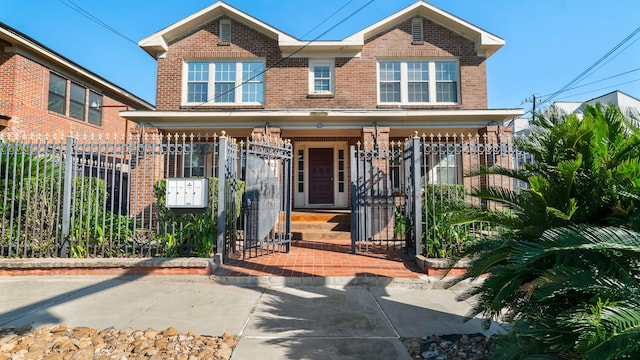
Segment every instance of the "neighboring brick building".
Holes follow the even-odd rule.
[[[0,131],[5,133],[28,134],[57,134],[66,135],[70,133],[91,134],[105,134],[121,136],[132,129],[135,123],[124,119],[118,112],[126,110],[153,110],[153,106],[149,103],[64,57],[36,41],[5,24],[0,23]]]
[[[348,207],[349,191],[349,145],[374,140],[387,147],[390,140],[401,140],[416,133],[443,134],[438,139],[447,143],[454,134],[495,134],[504,122],[522,115],[523,109],[489,109],[487,103],[486,60],[504,44],[504,40],[423,1],[419,1],[341,41],[305,41],[294,38],[222,2],[218,2],[140,41],[140,46],[157,60],[157,111],[127,111],[122,115],[140,124],[151,124],[161,132],[170,133],[226,132],[235,137],[247,137],[254,131],[270,132],[292,140],[294,151],[294,207]],[[446,158],[427,164],[434,176],[440,175],[439,166],[451,167],[463,158]],[[460,171],[441,181],[462,183]]]

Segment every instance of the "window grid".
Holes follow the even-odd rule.
[[[401,98],[400,88],[401,82],[400,62],[380,62],[380,102],[400,102]]]
[[[193,62],[188,64],[188,102],[208,102],[208,89],[209,67],[209,63],[199,62]]]
[[[231,61],[209,62],[195,61],[187,63],[186,103],[206,103],[210,102],[224,104],[262,104],[264,100],[264,61]]]
[[[458,102],[458,61],[435,61],[431,60],[413,61],[390,60],[378,62],[379,92],[379,103],[408,104],[454,104]]]

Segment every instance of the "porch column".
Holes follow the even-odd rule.
[[[497,166],[505,168],[514,168],[513,159],[511,155],[513,151],[513,128],[509,126],[488,126],[479,130],[480,140],[484,145],[486,155],[480,158],[480,164],[488,167]],[[481,185],[493,186],[511,188],[516,185],[511,184],[511,179],[498,175],[484,176],[480,179]]]
[[[267,127],[261,127],[255,128],[253,129],[252,134],[256,137],[264,137],[276,139],[281,139],[281,129],[279,128],[270,127],[266,126]]]
[[[374,145],[378,144],[377,145],[379,150],[389,150],[389,139],[390,127],[385,127],[370,126],[362,128],[362,140],[363,146],[365,150],[370,150],[374,149]]]

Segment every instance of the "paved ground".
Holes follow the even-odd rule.
[[[355,278],[326,279],[323,286],[270,287],[244,287],[217,283],[208,276],[79,276],[0,276],[0,328],[45,325],[65,323],[69,326],[86,326],[100,329],[112,326],[145,330],[150,327],[160,330],[172,326],[181,331],[190,331],[203,335],[221,335],[225,332],[242,337],[231,359],[411,359],[400,342],[399,337],[421,337],[434,334],[473,333],[483,332],[478,319],[463,323],[463,316],[469,308],[469,303],[455,301],[456,290],[433,289],[423,277],[410,282],[378,282],[372,285]]]

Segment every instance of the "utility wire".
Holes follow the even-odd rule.
[[[614,88],[624,85],[640,81],[640,77],[636,79],[620,83],[609,86],[580,93],[579,93],[568,95],[565,98],[587,94],[598,91]]]
[[[352,2],[354,0],[350,0],[347,2],[341,7],[328,17],[313,28],[301,36],[301,38],[303,38],[314,31],[325,23],[342,10]]]
[[[610,50],[603,56],[563,87],[559,90],[555,92],[540,102],[542,104],[549,102],[572,86],[580,81],[596,67],[610,56],[627,42],[640,32],[640,27],[636,29]]]
[[[98,18],[81,7],[71,0],[60,0],[58,1],[67,6],[73,10],[86,17],[92,21],[110,31],[120,37],[132,43],[137,46],[138,45],[136,41],[130,38],[119,31]]]
[[[376,0],[370,0],[359,8],[337,23],[328,29],[309,41],[298,49],[284,58],[280,60],[275,64],[266,68],[262,71],[241,82],[241,83],[234,87],[229,89],[222,93],[214,95],[213,99],[217,99],[237,89],[248,82],[257,78],[264,74],[269,70],[279,65],[288,60],[293,56],[302,51],[312,43],[316,41],[323,36],[354,16]],[[199,107],[209,103],[212,99],[206,99],[208,100],[199,104],[195,105],[195,107]],[[334,15],[332,14],[330,17]]]
[[[573,90],[602,82],[634,72],[639,71],[640,71],[640,68],[636,68],[625,72],[614,75],[598,80],[588,83],[580,85],[565,89],[563,92],[565,92]],[[556,94],[554,93],[550,93],[552,94],[548,94],[539,96],[540,97],[545,97],[550,96]],[[529,99],[527,99],[526,98],[523,102],[527,101],[528,103]],[[595,91],[597,90],[592,90]]]

